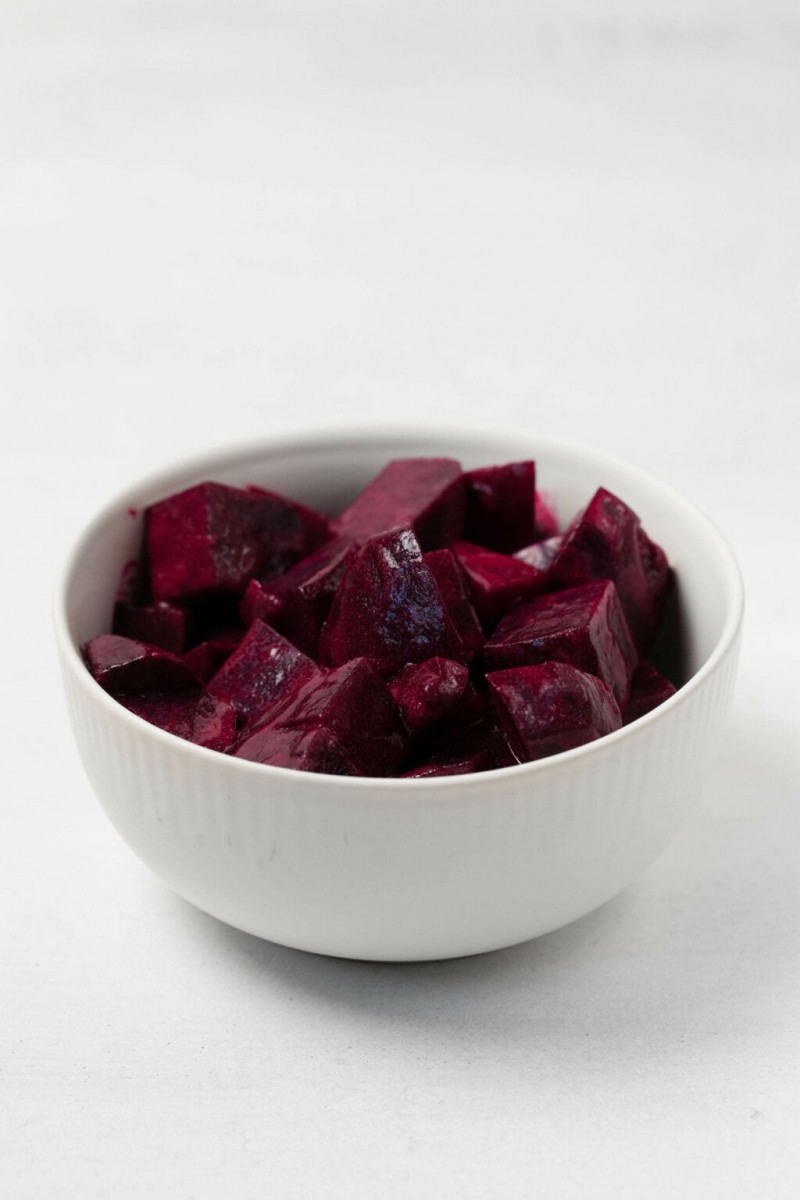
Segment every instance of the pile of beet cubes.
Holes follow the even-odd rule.
[[[648,538],[633,510],[602,488],[563,533],[535,488],[535,463],[526,461],[465,472],[450,458],[407,458],[390,462],[342,514],[333,519],[259,487],[235,488],[209,481],[168,497],[145,509],[143,554],[124,574],[114,612],[113,633],[97,636],[83,647],[85,662],[99,684],[136,715],[198,745],[265,764],[332,774],[421,778],[483,771],[541,758],[592,741],[651,710],[676,690],[646,659],[660,624],[671,572],[663,551]]]

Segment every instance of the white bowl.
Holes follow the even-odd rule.
[[[81,535],[65,566],[56,597],[55,624],[70,716],[86,772],[109,818],[137,855],[178,894],[227,923],[278,943],[331,955],[376,960],[422,960],[474,954],[524,941],[577,919],[621,891],[667,846],[698,798],[732,694],[743,607],[742,581],[732,551],[698,508],[643,472],[601,452],[525,431],[363,430],[277,438],[184,462],[140,483],[113,500]],[[669,701],[638,721],[589,745],[533,763],[476,775],[422,780],[345,778],[284,770],[226,756],[177,739],[128,712],[96,684],[81,661],[79,645],[108,628],[120,567],[138,553],[141,528],[129,512],[206,477],[231,484],[256,483],[335,513],[392,457],[447,453],[470,467],[535,457],[538,485],[555,498],[563,522],[603,484],[637,511],[648,533],[665,548],[676,572],[687,681]]]

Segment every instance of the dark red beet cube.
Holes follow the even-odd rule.
[[[334,523],[334,531],[359,542],[401,526],[411,526],[424,550],[437,549],[462,535],[464,516],[464,481],[460,464],[454,459],[427,457],[393,460],[375,477]]]
[[[646,661],[642,661],[635,672],[632,680],[630,697],[623,713],[624,724],[628,724],[654,709],[676,692],[675,686]]]
[[[210,639],[200,643],[182,656],[184,661],[196,675],[201,682],[206,683],[217,673],[233,652],[238,642],[232,640]]]
[[[357,551],[344,574],[320,638],[320,659],[327,664],[337,666],[357,657],[366,656],[386,675],[393,674],[408,662],[418,662],[437,656],[460,659],[464,657],[463,647],[448,614],[430,570],[423,560],[419,544],[411,529],[406,526],[370,539]]]
[[[466,654],[471,656],[479,652],[482,648],[485,641],[485,636],[470,596],[466,577],[455,556],[449,549],[445,548],[423,554],[423,560],[432,573],[441,597],[450,618],[458,633]]]
[[[231,706],[200,691],[188,691],[174,694],[153,693],[131,696],[120,696],[119,701],[130,711],[152,724],[174,735],[207,748],[223,752],[229,749],[235,740],[237,729],[236,713]]]
[[[514,557],[543,572],[548,571],[558,553],[563,542],[563,535],[555,535],[541,541],[536,542],[517,551]]]
[[[466,493],[466,505],[463,540],[506,554],[511,554],[534,541],[536,537],[535,496],[535,463],[528,460],[519,462],[473,470],[465,473]]]
[[[409,663],[387,683],[409,731],[415,734],[457,714],[463,719],[476,715],[481,703],[469,677],[469,671],[463,664],[439,656],[420,663]]]
[[[150,605],[135,605],[119,600],[114,606],[112,633],[144,642],[179,655],[184,651],[188,641],[189,615],[186,609],[163,601]]]
[[[156,600],[189,598],[217,592],[240,594],[251,577],[267,578],[280,573],[319,546],[330,535],[325,518],[278,495],[257,489],[243,490],[208,481],[164,499],[145,510],[145,542],[152,594]]]
[[[517,558],[485,549],[465,542],[455,542],[452,549],[466,577],[471,596],[477,613],[484,625],[490,626],[503,615],[522,601],[538,594],[546,584],[546,572],[540,571]]]
[[[661,619],[669,576],[669,566],[663,551],[647,537],[636,514],[613,494],[602,488],[597,491],[586,509],[571,525],[551,569],[551,578],[557,586],[568,588],[599,579],[614,580],[634,638],[640,648],[647,647],[654,637]]]
[[[517,608],[501,621],[485,648],[485,658],[489,670],[536,664],[548,661],[564,662],[597,676],[607,683],[621,707],[627,702],[631,679],[639,659],[613,582],[597,581],[578,588],[543,595]]]
[[[291,643],[263,622],[255,620],[240,643],[207,685],[209,694],[232,704],[242,722],[247,725],[273,709],[290,696],[317,671],[316,664]]]
[[[334,774],[386,776],[397,768],[407,752],[408,742],[400,713],[384,681],[366,660],[361,657],[328,672],[319,672],[305,683],[294,696],[246,734],[235,750],[236,756],[275,766]]]
[[[112,634],[101,634],[82,646],[82,653],[87,666],[96,681],[112,695],[158,692],[166,693],[198,688],[198,678],[181,658],[165,650],[128,638]]]
[[[619,708],[610,690],[603,681],[568,664],[557,662],[546,662],[536,666],[517,667],[492,673],[487,676],[491,697],[513,752],[519,762],[530,761],[565,751],[592,741],[618,729],[622,722]]]
[[[485,707],[484,711],[476,720],[436,729],[432,735],[418,739],[414,747],[412,757],[404,774],[408,777],[434,777],[440,775],[459,774],[496,769],[516,764],[517,760],[512,753],[505,735],[498,722],[494,709]]]
[[[559,533],[559,525],[554,506],[551,500],[538,491],[535,496],[536,540],[545,540],[555,536]]]

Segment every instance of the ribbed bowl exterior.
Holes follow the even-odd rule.
[[[128,713],[94,683],[77,654],[82,619],[57,610],[58,643],[69,713],[86,773],[110,820],[140,859],[182,896],[223,921],[279,943],[331,955],[376,960],[420,960],[467,955],[520,942],[579,918],[626,887],[668,845],[695,803],[713,759],[732,693],[740,638],[741,596],[735,562],[714,528],[703,525],[703,536],[718,538],[720,562],[730,558],[731,574],[716,591],[729,597],[729,611],[715,613],[719,633],[705,662],[671,700],[638,722],[588,746],[532,764],[478,775],[430,781],[345,779],[270,768],[207,751],[176,739]],[[84,552],[79,548],[67,569],[66,591],[79,603],[74,583]],[[502,461],[490,445],[477,461]],[[392,458],[395,442],[386,435],[381,453]],[[514,457],[537,450],[514,441]],[[452,454],[465,456],[456,439]],[[195,478],[220,476],[211,469]]]

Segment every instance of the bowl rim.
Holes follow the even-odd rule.
[[[405,801],[415,792],[450,794],[455,789],[470,791],[497,782],[538,777],[587,757],[602,756],[683,706],[716,670],[736,642],[744,616],[744,586],[740,566],[726,537],[703,509],[650,472],[604,449],[558,436],[540,433],[529,427],[504,425],[500,431],[481,423],[461,422],[453,428],[436,423],[387,421],[294,429],[206,449],[177,460],[173,459],[124,486],[83,524],[64,557],[57,574],[52,601],[52,616],[56,641],[63,662],[94,702],[102,704],[110,716],[141,736],[151,736],[166,749],[204,763],[228,764],[225,769],[297,784],[299,775],[308,786],[372,797],[376,790]],[[162,493],[164,478],[178,474],[201,477],[215,463],[218,470],[271,454],[369,446],[400,438],[410,441],[432,439],[446,446],[448,439],[474,443],[476,452],[500,432],[511,440],[518,436],[521,446],[534,440],[550,454],[608,463],[612,469],[638,479],[645,488],[654,489],[701,527],[716,546],[725,575],[726,614],[718,640],[703,664],[671,697],[642,717],[592,742],[537,760],[483,772],[424,778],[328,775],[290,769],[234,757],[181,739],[129,711],[92,678],[69,631],[67,602],[70,585],[81,558],[97,530],[116,513],[141,504],[140,495]]]

